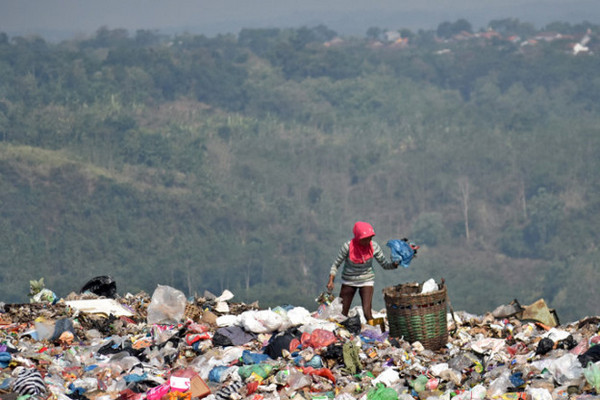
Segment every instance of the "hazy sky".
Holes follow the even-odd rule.
[[[0,0],[0,31],[13,35],[38,34],[59,36],[94,33],[101,25],[111,29],[124,28],[134,33],[137,29],[149,29],[169,33],[179,32],[202,33],[210,36],[220,33],[236,33],[243,27],[290,27],[325,25],[341,34],[364,34],[370,26],[391,29],[435,29],[439,23],[465,17],[477,30],[493,19],[516,18],[523,22],[532,22],[538,29],[555,20],[576,23],[587,21],[600,25],[600,0],[195,0]]]

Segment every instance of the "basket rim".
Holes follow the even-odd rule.
[[[406,283],[387,287],[382,290],[384,296],[391,297],[409,297],[434,296],[443,292],[447,290],[446,284],[444,282],[440,283],[437,283],[438,287],[438,290],[426,293],[394,293],[392,294],[388,293],[388,289],[392,289],[397,288],[402,286],[411,287],[416,287],[418,288],[422,286],[422,284],[412,282],[410,283]],[[413,286],[416,284],[418,286]]]

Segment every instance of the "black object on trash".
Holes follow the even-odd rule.
[[[547,353],[553,349],[554,345],[554,341],[553,341],[549,338],[542,338],[538,344],[536,351],[536,355],[543,355]]]
[[[568,337],[562,340],[561,340],[557,343],[557,347],[560,348],[570,350],[577,346],[578,343],[575,340],[572,335],[569,335]]]
[[[600,360],[600,346],[596,345],[591,347],[586,351],[586,352],[578,356],[578,359],[581,364],[584,368],[591,362],[591,363],[595,363]]]
[[[111,276],[98,276],[90,280],[81,288],[80,293],[90,292],[99,296],[103,296],[109,298],[115,298],[117,293],[116,283]]]
[[[328,359],[334,360],[338,363],[343,363],[343,345],[342,345],[338,343],[334,343],[327,346],[326,350],[322,355],[323,358]]]
[[[263,349],[263,353],[268,355],[271,359],[276,359],[283,356],[284,349],[285,350],[291,353],[295,350],[291,348],[294,339],[297,339],[299,344],[299,339],[301,338],[301,334],[299,330],[295,327],[286,331],[278,333],[277,335],[272,336],[267,344]]]
[[[59,339],[62,334],[67,331],[72,333],[77,340],[77,334],[71,320],[67,318],[63,318],[56,322],[55,327],[53,334],[49,340],[53,342]]]
[[[340,325],[344,326],[349,332],[355,335],[357,335],[361,333],[362,326],[361,322],[360,317],[357,313],[354,317],[350,317],[340,323]]]

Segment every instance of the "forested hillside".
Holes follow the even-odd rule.
[[[370,29],[364,37],[340,37],[325,26],[290,29],[248,29],[212,38],[190,35],[166,36],[156,32],[100,28],[93,37],[52,44],[39,37],[0,37],[0,278],[3,302],[26,302],[30,280],[45,277],[46,286],[63,297],[97,275],[113,275],[119,293],[152,292],[158,283],[174,286],[191,295],[230,289],[238,302],[259,300],[262,307],[289,304],[315,308],[314,299],[325,287],[331,263],[357,220],[372,222],[382,247],[388,239],[407,237],[423,247],[409,268],[392,271],[377,270],[375,307],[383,308],[381,288],[408,281],[446,280],[453,308],[481,314],[516,298],[524,305],[543,297],[564,322],[599,313],[598,282],[600,211],[600,27],[586,23],[576,26],[557,22],[541,30],[511,19],[490,22],[490,30],[474,33],[468,21],[442,22],[436,31]]]

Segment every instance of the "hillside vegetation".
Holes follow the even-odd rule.
[[[491,21],[491,31],[476,33],[465,20],[441,23],[437,31],[388,32],[372,27],[364,38],[341,38],[325,27],[289,29],[244,29],[237,35],[168,37],[155,32],[100,28],[93,37],[52,44],[39,37],[0,37],[0,278],[3,302],[26,302],[30,280],[45,277],[46,286],[63,297],[97,275],[113,275],[120,294],[153,291],[157,284],[171,285],[191,296],[230,289],[239,301],[260,301],[261,307],[290,304],[314,307],[314,299],[325,287],[331,263],[357,220],[372,222],[382,247],[388,239],[407,237],[423,247],[408,269],[377,271],[375,307],[384,307],[380,289],[407,281],[446,280],[453,308],[481,314],[516,298],[524,305],[543,297],[564,322],[597,313],[600,213],[600,66],[598,26],[555,23],[540,31],[516,20]],[[585,43],[586,50],[575,54],[576,43]]]

